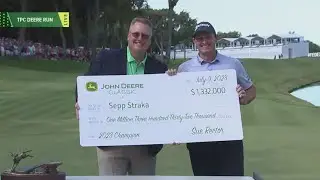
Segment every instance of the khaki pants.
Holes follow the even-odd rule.
[[[133,175],[137,175],[144,176],[142,175],[155,176],[156,161],[156,157],[153,157],[148,154],[148,150],[146,146],[119,146],[117,147],[113,147],[97,148],[97,152],[99,171],[99,175],[102,176]]]

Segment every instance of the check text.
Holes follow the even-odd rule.
[[[102,132],[100,133],[98,138],[101,139],[116,139],[114,138],[123,139],[131,139],[138,138],[140,137],[140,133],[131,133],[115,132]]]
[[[223,128],[215,127],[205,126],[207,127],[201,128],[197,127],[193,127],[191,131],[192,135],[196,135],[211,134],[222,134],[224,133],[224,129]]]
[[[120,103],[122,104],[116,103],[114,103],[110,102],[109,104],[109,108],[112,109],[117,110],[134,109],[148,109],[150,107],[149,103],[143,102],[138,102],[134,103],[129,101],[130,102],[124,103]]]
[[[153,74],[146,74],[130,76],[122,75],[111,75],[81,76],[77,77],[78,104],[80,105],[79,116],[80,144],[85,147],[108,146],[143,145],[158,144],[170,144],[174,142],[186,143],[239,140],[243,139],[242,125],[239,98],[236,91],[237,83],[237,75],[234,69],[222,70],[196,72],[181,72],[174,76],[169,76],[165,73]]]

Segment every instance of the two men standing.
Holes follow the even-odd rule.
[[[166,73],[169,75],[175,75],[177,70],[168,70],[167,66],[150,57],[146,53],[151,44],[152,28],[150,21],[144,18],[134,18],[131,23],[128,34],[128,48],[117,50],[102,50],[98,55],[96,59],[91,62],[89,70],[85,75],[124,75],[147,74],[157,74]],[[235,69],[237,73],[237,78],[238,84],[237,90],[241,104],[248,104],[254,99],[256,94],[254,86],[246,71],[239,60],[222,55],[215,50],[215,44],[217,39],[215,30],[209,22],[202,22],[197,25],[193,40],[200,52],[197,57],[185,62],[179,66],[178,72],[182,72],[209,71],[221,69]],[[189,153],[193,171],[195,176],[244,176],[243,147],[243,141],[229,141],[227,142],[188,143],[187,146]],[[156,160],[156,156],[164,145],[146,145],[144,146],[128,146],[106,147],[97,147],[97,151],[99,170],[99,175],[107,175],[155,175]],[[76,112],[78,118],[78,113],[79,107],[76,102]]]

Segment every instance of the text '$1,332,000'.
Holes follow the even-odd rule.
[[[224,87],[215,87],[211,88],[194,88],[190,90],[191,94],[191,95],[196,96],[210,95],[214,95],[225,94],[226,92],[226,88]]]
[[[192,96],[198,96],[215,95],[221,95],[226,93],[226,88],[222,86],[223,87],[210,87],[192,88],[190,91]],[[220,75],[208,76],[202,76],[197,78],[196,82],[201,84],[203,85],[212,83],[225,81],[228,79],[228,75],[224,74],[225,75],[222,75],[218,74]]]

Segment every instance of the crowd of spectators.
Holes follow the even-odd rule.
[[[29,57],[33,57],[37,59],[61,60],[67,59],[71,60],[80,61],[88,61],[90,56],[91,52],[84,48],[85,47],[71,48],[67,48],[66,51],[61,47],[29,41],[20,41],[16,39],[4,37],[0,37],[0,56],[12,56]]]

